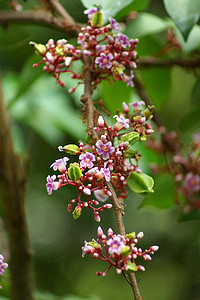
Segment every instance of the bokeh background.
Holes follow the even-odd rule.
[[[27,214],[29,230],[34,256],[36,300],[77,300],[86,299],[97,300],[118,299],[123,300],[132,299],[131,290],[125,280],[111,269],[106,278],[100,278],[95,275],[96,271],[103,271],[105,267],[102,263],[89,257],[81,258],[81,248],[85,241],[96,236],[97,223],[86,209],[80,218],[75,221],[67,210],[67,204],[73,197],[75,191],[70,186],[54,192],[52,196],[47,195],[45,184],[47,174],[53,174],[49,166],[62,155],[57,150],[58,146],[76,142],[85,138],[85,129],[80,119],[80,105],[79,101],[82,90],[81,86],[73,96],[66,89],[76,84],[69,78],[65,80],[67,88],[62,88],[56,85],[54,79],[43,72],[41,66],[34,70],[31,65],[38,60],[28,42],[46,43],[50,39],[68,38],[70,43],[75,42],[74,37],[62,34],[54,30],[37,25],[23,24],[12,24],[4,28],[0,26],[0,63],[4,94],[9,109],[16,151],[21,155],[28,155],[30,162],[27,190]],[[148,199],[143,203],[143,198],[131,192],[127,204],[126,214],[124,218],[127,232],[144,231],[145,235],[141,243],[142,248],[155,244],[160,246],[160,250],[154,255],[152,262],[145,262],[146,272],[137,274],[140,289],[145,300],[200,300],[200,238],[199,221],[178,222],[181,209],[173,204],[173,182],[169,175],[159,179],[159,190],[154,198],[154,202],[158,201],[160,208],[149,204]],[[177,67],[170,69],[149,69],[141,71],[142,78],[151,99],[168,130],[180,129],[184,143],[190,141],[192,133],[199,131],[200,97],[197,74]],[[166,29],[162,21],[168,18],[162,1],[149,0],[141,1],[137,0],[130,10],[136,10],[143,16],[157,16],[157,23],[144,21],[140,23],[129,22],[125,33],[134,38],[139,36],[140,42],[138,52],[140,57],[153,55],[161,49],[165,42]],[[113,115],[123,101],[135,101],[139,99],[134,89],[128,88],[120,81],[111,86],[106,83],[102,84],[95,93],[95,99],[103,98],[105,106]],[[161,163],[163,159],[144,146],[138,146],[142,154],[141,169],[150,174],[150,162]],[[85,22],[86,18],[83,14],[84,7],[79,0],[61,1],[77,22]],[[113,210],[102,212],[102,226],[105,230],[111,227],[117,231]],[[7,238],[3,221],[3,212],[0,206],[1,224],[1,250],[9,261],[9,252],[7,248]],[[9,281],[9,268],[1,280],[3,288],[0,292],[0,300],[9,299],[10,290]],[[39,5],[38,1],[19,1],[25,9]],[[9,8],[9,1],[0,1],[0,10]],[[183,56],[193,51],[185,46]],[[119,18],[123,19],[127,14],[126,10]],[[195,50],[199,51],[200,41]],[[194,102],[194,85],[196,89]]]

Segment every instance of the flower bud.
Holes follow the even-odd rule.
[[[108,230],[108,236],[111,237],[113,236],[113,231],[110,227]]]
[[[143,232],[139,232],[137,235],[137,239],[142,239],[144,237],[144,233]]]
[[[127,113],[129,112],[129,108],[127,104],[124,102],[123,101],[122,105],[124,113],[128,114]]]
[[[70,154],[75,155],[79,153],[79,147],[77,145],[73,144],[68,144],[70,145],[60,146],[59,145],[58,150],[62,152],[63,151]]]
[[[97,10],[94,14],[92,20],[92,25],[95,26],[101,27],[103,24],[103,16],[101,12],[102,11]]]
[[[71,180],[75,181],[79,180],[82,174],[82,173],[79,167],[78,163],[71,163],[69,168],[68,169],[68,175]]]
[[[140,265],[138,267],[139,272],[140,271],[145,271],[145,270],[144,266]]]
[[[105,204],[103,207],[103,208],[108,209],[112,208],[112,204]]]
[[[97,230],[97,234],[100,239],[104,233],[101,227],[99,226]]]
[[[133,241],[135,238],[136,237],[135,232],[131,232],[133,233],[126,234],[125,237],[129,239],[131,241]]]
[[[148,261],[152,260],[151,256],[148,254],[144,254],[143,256],[144,260]]]
[[[100,216],[98,215],[100,214],[96,214],[95,213],[94,218],[96,222],[100,222],[101,220]]]
[[[59,46],[58,45],[55,49],[55,51],[58,57],[59,56],[63,56],[64,54],[64,48]]]
[[[98,121],[98,126],[99,128],[103,128],[104,126],[104,120],[102,116],[99,116]]]
[[[152,245],[149,249],[154,252],[156,252],[159,248],[159,246],[155,245],[153,247]]]
[[[125,248],[124,246],[120,254],[122,257],[127,257],[131,252],[131,251],[129,246],[125,246]]]
[[[77,205],[74,210],[72,214],[74,219],[76,219],[80,217],[81,216],[82,208],[78,205]]]
[[[46,53],[47,49],[45,45],[41,44],[37,44],[33,42],[28,43],[33,46],[34,46],[35,50],[36,50],[36,54],[40,55],[44,55]]]

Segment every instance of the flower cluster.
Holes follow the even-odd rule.
[[[6,263],[4,263],[3,259],[4,261],[4,258],[2,254],[0,254],[0,275],[3,275],[4,273],[4,268],[5,270],[8,266],[8,264]],[[2,288],[0,285],[0,290]]]
[[[91,254],[94,258],[108,262],[109,265],[105,272],[97,272],[96,275],[99,276],[106,276],[108,271],[111,267],[115,267],[118,275],[125,271],[132,272],[141,271],[145,271],[144,265],[136,265],[135,261],[139,257],[143,258],[144,260],[149,261],[153,258],[151,256],[160,248],[157,246],[151,246],[148,250],[142,251],[142,249],[137,247],[138,240],[142,239],[144,235],[143,232],[138,233],[137,235],[133,232],[124,236],[119,234],[114,234],[111,228],[108,229],[107,236],[104,233],[101,227],[98,227],[97,231],[98,239],[90,242],[86,242],[82,248],[82,258],[87,254]]]
[[[121,201],[126,198],[126,193],[127,179],[132,171],[139,172],[138,163],[140,156],[136,150],[130,148],[136,141],[145,139],[147,135],[154,131],[147,122],[152,115],[151,108],[148,108],[143,111],[141,107],[144,103],[140,101],[129,104],[130,110],[126,103],[123,104],[124,114],[114,116],[117,120],[113,128],[106,124],[102,116],[99,116],[95,129],[99,138],[94,145],[80,143],[79,146],[73,145],[60,146],[58,150],[71,154],[78,155],[78,162],[73,163],[67,168],[68,157],[56,160],[51,166],[55,172],[58,170],[61,174],[52,176],[48,175],[46,187],[49,195],[55,190],[67,185],[73,185],[78,191],[78,198],[72,199],[68,205],[68,210],[72,211],[72,205],[77,204],[73,213],[73,217],[78,218],[81,214],[83,208],[86,207],[92,208],[94,212],[94,217],[96,221],[100,221],[99,211],[111,208],[112,204],[102,204],[112,195],[107,186],[107,182],[111,182],[117,193],[118,199]],[[95,201],[93,197],[97,198]]]
[[[51,38],[46,45],[38,44],[31,42],[30,44],[34,46],[38,55],[42,56],[42,61],[41,61],[33,66],[36,67],[41,63],[45,64],[44,69],[47,73],[51,73],[55,77],[57,82],[62,86],[66,85],[60,78],[61,73],[71,73],[71,78],[78,79],[79,81],[77,86],[68,90],[73,93],[79,84],[84,81],[84,71],[80,74],[76,73],[70,68],[73,61],[82,59],[84,54],[90,58],[92,78],[92,82],[91,83],[94,89],[103,79],[113,76],[114,80],[120,80],[126,82],[128,86],[133,86],[133,77],[134,77],[132,69],[127,75],[126,68],[131,69],[137,68],[135,63],[137,56],[135,49],[138,43],[138,39],[129,39],[126,35],[121,33],[119,23],[117,23],[115,19],[109,18],[110,23],[104,26],[94,21],[94,14],[102,14],[96,7],[85,11],[89,18],[88,24],[86,27],[82,27],[77,40],[78,45],[74,46],[68,43],[66,39],[60,39],[55,43]]]
[[[184,212],[186,213],[194,209],[200,210],[200,133],[195,133],[192,138],[192,144],[185,147],[181,144],[179,135],[176,132],[166,133],[163,127],[161,130],[163,134],[163,139],[159,141],[149,140],[148,143],[149,147],[150,147],[158,152],[172,154],[171,158],[171,162],[168,163],[168,165],[164,165],[160,167],[153,165],[153,169],[156,173],[163,171],[169,171],[172,173],[176,187],[176,196],[175,203],[179,202],[179,195],[183,195],[185,199],[184,208]]]

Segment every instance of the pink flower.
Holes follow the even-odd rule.
[[[89,245],[88,246],[88,242],[86,240],[85,243],[83,247],[82,248],[82,257],[84,257],[86,253],[90,253],[95,251],[95,248]]]
[[[105,164],[103,169],[102,167],[100,171],[101,171],[101,172],[104,176],[106,181],[109,182],[110,180],[110,172],[109,168],[105,168]]]
[[[79,156],[79,160],[81,160],[80,165],[82,167],[87,168],[85,167],[92,168],[94,164],[93,165],[93,161],[95,161],[95,156],[91,153],[87,152],[86,154],[82,154]]]
[[[106,68],[108,69],[112,67],[112,63],[111,62],[113,58],[113,56],[110,52],[107,56],[105,53],[101,53],[99,57],[96,58],[95,63],[100,65],[98,66],[102,69]]]
[[[141,100],[142,101],[133,102],[129,103],[129,106],[133,106],[135,110],[137,110],[142,109],[140,107],[141,105],[145,105],[145,102]]]
[[[119,34],[120,32],[119,27],[119,23],[115,22],[117,21],[111,17],[109,17],[109,19],[112,30],[116,30]]]
[[[84,11],[85,12],[83,13],[88,15],[88,19],[90,20],[93,19],[94,14],[97,12],[97,8],[93,7],[93,8],[88,9]]]
[[[195,191],[199,191],[200,189],[200,179],[199,175],[195,174],[195,175],[192,173],[188,173],[185,178],[185,180],[184,185],[186,189],[190,192]]]
[[[129,119],[125,119],[125,117],[121,114],[120,116],[116,115],[112,118],[116,118],[117,122],[121,125],[121,127],[127,128],[125,129],[129,128],[130,119],[129,121]]]
[[[69,159],[68,157],[64,157],[64,158],[56,160],[50,167],[51,168],[52,166],[54,171],[58,170],[62,173],[65,173],[66,171],[66,164]]]
[[[97,189],[99,190],[95,190],[94,193],[95,196],[98,201],[103,202],[104,202],[108,199],[108,195],[106,195],[103,189]]]
[[[107,241],[107,245],[109,246],[108,250],[111,255],[114,256],[115,254],[120,255],[120,254],[122,250],[125,246],[124,242],[122,241],[120,236],[117,236],[115,235]]]
[[[120,45],[124,48],[128,47],[126,46],[130,47],[130,45],[128,37],[126,35],[119,33],[116,38],[115,41],[116,44]]]
[[[110,159],[109,158],[109,154],[113,153],[116,150],[114,149],[116,148],[112,147],[112,143],[110,141],[105,144],[101,141],[103,140],[98,140],[96,143],[97,151],[100,156],[101,154],[104,160]]]
[[[60,187],[62,186],[60,182],[54,182],[56,178],[56,175],[50,176],[49,174],[47,177],[47,182],[46,186],[48,194],[50,195],[52,194],[52,190],[56,190]]]

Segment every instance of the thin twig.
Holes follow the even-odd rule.
[[[33,10],[18,12],[12,11],[8,11],[4,10],[3,12],[0,12],[0,23],[3,27],[7,27],[10,23],[33,23],[38,25],[39,24],[53,28],[61,32],[69,32],[77,34],[77,30],[78,32],[80,30],[80,26],[78,24],[74,25],[74,23],[68,23],[67,21],[63,22],[64,21],[60,18],[54,16],[50,13],[46,12],[47,11],[40,9],[42,10]]]
[[[138,67],[140,68],[159,67],[168,67],[179,66],[185,68],[200,68],[200,56],[196,58],[182,58],[178,57],[162,60],[164,59],[162,59],[151,57],[140,58],[137,62]]]

